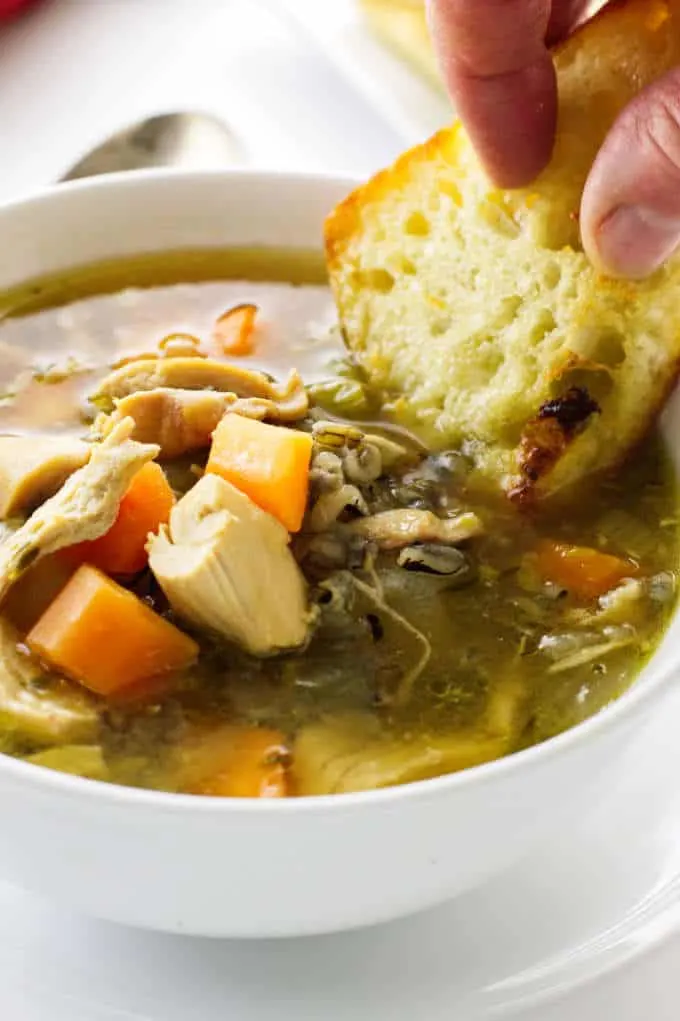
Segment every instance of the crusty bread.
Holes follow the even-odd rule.
[[[676,258],[645,282],[622,282],[600,277],[586,259],[579,237],[578,212],[584,182],[595,155],[617,113],[644,86],[680,62],[680,0],[624,0],[605,10],[555,53],[560,93],[558,138],[551,164],[530,189],[496,190],[489,183],[459,122],[442,131],[350,195],[327,219],[326,240],[329,273],[347,343],[376,384],[395,394],[398,419],[418,429],[434,446],[461,446],[474,456],[481,472],[521,501],[551,495],[621,460],[652,422],[677,378],[680,365],[680,260]]]

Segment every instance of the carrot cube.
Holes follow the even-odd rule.
[[[291,532],[299,531],[305,512],[309,486],[309,472],[313,441],[310,435],[289,428],[267,424],[235,414],[227,414],[215,429],[206,471],[217,474],[249,496],[259,507],[273,515]]]
[[[183,669],[196,660],[199,650],[197,643],[157,614],[136,596],[90,565],[82,565],[29,633],[26,640],[29,649],[55,670],[98,694],[106,696],[134,683],[171,671]]]

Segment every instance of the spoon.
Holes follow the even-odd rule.
[[[61,182],[120,171],[165,166],[204,168],[216,168],[243,163],[245,159],[242,146],[230,130],[218,119],[208,114],[193,112],[178,112],[151,116],[115,133],[84,156],[60,178]]]

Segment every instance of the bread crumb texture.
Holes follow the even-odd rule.
[[[617,464],[650,426],[676,379],[680,365],[680,260],[675,258],[645,282],[616,281],[599,275],[586,258],[580,240],[578,214],[583,187],[592,161],[617,115],[641,89],[680,62],[680,0],[626,0],[601,13],[555,53],[560,95],[558,134],[551,164],[530,188],[508,191],[491,187],[459,122],[407,153],[352,194],[330,214],[325,229],[329,273],[347,343],[375,383],[397,396],[401,422],[417,429],[435,447],[461,446],[475,457],[480,472],[518,499],[528,500],[566,490],[586,476]]]

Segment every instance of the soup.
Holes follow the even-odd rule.
[[[522,513],[481,482],[463,450],[430,450],[399,425],[401,402],[372,389],[344,353],[319,262],[300,253],[180,252],[98,266],[23,287],[0,298],[0,511],[3,517],[0,550],[0,746],[7,755],[107,782],[201,795],[271,797],[340,793],[407,783],[478,765],[549,738],[600,710],[630,685],[658,642],[675,606],[678,557],[676,482],[659,437],[652,435],[616,476],[601,480],[574,506]]]

